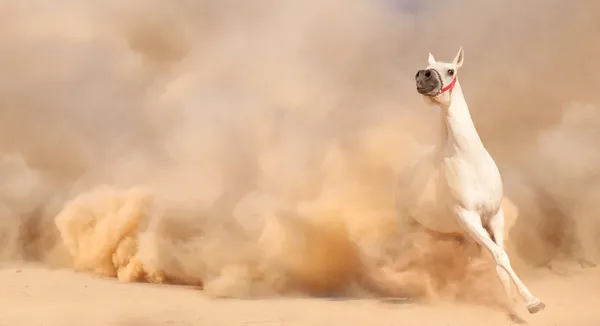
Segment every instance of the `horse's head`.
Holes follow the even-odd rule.
[[[449,105],[452,98],[452,91],[456,83],[458,71],[462,66],[464,61],[464,53],[461,46],[454,59],[451,63],[436,61],[433,55],[429,53],[428,66],[424,69],[418,70],[415,76],[417,92],[422,95],[427,103],[434,105],[434,104]]]

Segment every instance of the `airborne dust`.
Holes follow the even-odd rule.
[[[448,62],[463,44],[466,58],[460,77],[479,132],[501,169],[506,185],[505,207],[511,230],[507,245],[518,273],[559,260],[597,261],[600,257],[600,148],[597,80],[599,43],[590,41],[600,30],[600,5],[592,2],[568,4],[564,1],[422,1],[419,13],[403,13],[384,1],[351,0],[255,1],[78,1],[0,0],[0,260],[5,261],[40,261],[48,266],[71,268],[130,281],[200,285],[213,296],[319,295],[408,295],[426,298],[447,297],[494,303],[501,288],[486,257],[467,245],[414,230],[398,222],[394,208],[395,173],[430,143],[438,133],[437,109],[426,107],[414,90],[413,72],[425,65],[428,51]]]

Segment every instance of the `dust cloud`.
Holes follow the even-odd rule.
[[[0,258],[4,261],[40,261],[49,266],[66,267],[128,281],[196,285],[215,296],[251,297],[279,295],[388,295],[430,298],[445,297],[494,303],[501,288],[486,257],[473,247],[451,238],[435,236],[399,223],[394,207],[395,174],[437,135],[437,110],[426,107],[413,89],[413,72],[425,64],[428,51],[441,60],[450,60],[461,44],[467,55],[461,78],[478,130],[502,170],[506,185],[505,209],[511,231],[507,246],[519,270],[567,258],[591,263],[600,259],[600,206],[595,199],[600,196],[599,104],[595,95],[598,43],[590,42],[600,30],[599,4],[556,1],[412,1],[414,11],[403,12],[389,1],[356,0],[256,1],[75,1],[1,0],[0,11]]]

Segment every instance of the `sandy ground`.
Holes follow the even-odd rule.
[[[426,65],[429,51],[439,60],[449,61],[462,44],[466,57],[461,76],[476,128],[502,171],[506,194],[518,209],[505,217],[518,221],[510,245],[523,250],[523,261],[534,266],[562,256],[600,261],[600,156],[598,79],[600,42],[589,42],[600,35],[600,1],[510,1],[458,0],[423,6],[416,15],[390,11],[386,0],[220,1],[0,0],[0,262],[32,260],[134,280],[145,278],[161,283],[163,275],[189,285],[204,282],[207,290],[126,282],[39,266],[0,266],[0,326],[155,326],[164,325],[491,326],[511,324],[505,314],[489,307],[460,304],[286,298],[252,300],[212,299],[207,293],[246,294],[246,284],[269,290],[330,290],[357,277],[359,253],[389,264],[393,275],[417,275],[417,284],[456,272],[458,281],[484,273],[455,239],[404,234],[404,224],[398,223],[397,172],[423,152],[421,146],[439,141],[438,111],[427,107],[415,90],[414,73]],[[532,325],[600,326],[600,268],[570,270],[563,276],[545,269],[519,275],[548,306],[544,312],[530,316],[520,304],[520,315]],[[478,299],[494,292],[485,280],[474,291],[460,294]]]
[[[383,325],[422,326],[433,325],[480,326],[511,325],[505,314],[487,308],[444,303],[429,304],[384,302],[376,300],[333,300],[310,298],[285,298],[254,300],[210,299],[197,289],[145,284],[128,284],[64,270],[51,270],[35,266],[7,267],[0,270],[0,326],[59,325],[120,325],[124,326],[161,325],[314,325]],[[593,326],[600,324],[600,272],[596,269],[571,271],[566,275],[559,275],[542,272],[526,280],[531,287],[548,305],[547,310],[535,315],[527,315],[524,310],[520,311],[529,325]]]

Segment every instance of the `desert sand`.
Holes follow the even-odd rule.
[[[245,300],[208,298],[200,291],[193,288],[138,284],[125,284],[112,279],[104,279],[65,270],[54,270],[33,266],[23,266],[0,269],[0,285],[3,291],[0,301],[0,323],[4,326],[31,326],[38,325],[57,326],[94,325],[103,326],[154,326],[197,325],[217,326],[224,325],[312,325],[317,326],[343,325],[462,326],[496,326],[513,324],[503,313],[484,307],[447,303],[423,304],[407,302],[389,302],[375,299],[345,300],[335,300],[312,298],[284,298]],[[548,305],[547,310],[535,315],[527,315],[525,310],[520,311],[529,326],[596,326],[600,319],[598,308],[600,304],[600,274],[597,269],[584,270],[571,270],[568,275],[559,275],[543,272],[526,280],[531,287]]]
[[[252,0],[242,1],[84,0],[0,0],[0,326],[269,325],[433,325],[482,326],[509,325],[506,301],[490,258],[467,240],[425,232],[397,214],[397,173],[437,140],[440,134],[439,110],[426,106],[415,91],[414,73],[425,65],[429,51],[439,60],[450,60],[462,44],[466,59],[459,77],[479,134],[501,170],[505,186],[506,246],[516,272],[548,308],[530,316],[518,300],[516,313],[530,325],[593,326],[600,324],[600,269],[590,266],[600,261],[600,103],[597,95],[600,43],[594,41],[600,33],[600,2],[443,0]]]

